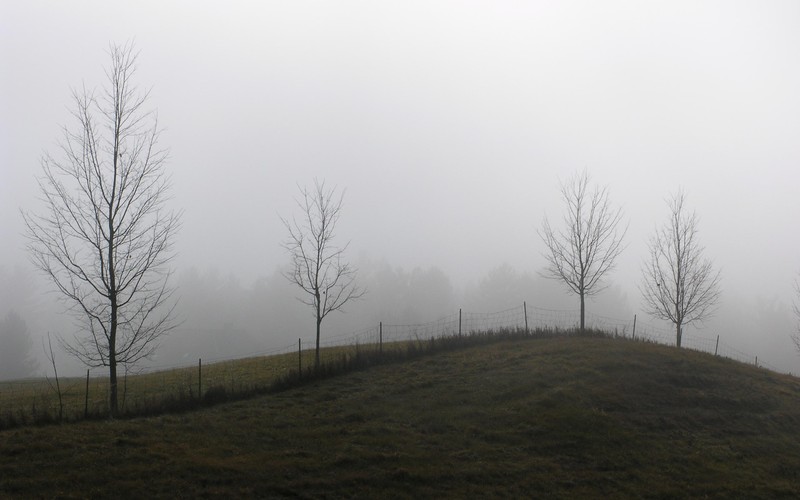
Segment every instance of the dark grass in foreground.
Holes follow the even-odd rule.
[[[361,370],[278,393],[189,413],[147,418],[13,429],[0,432],[0,497],[200,497],[204,496],[313,497],[431,497],[476,498],[486,496],[568,498],[605,497],[797,498],[800,494],[800,385],[797,379],[701,353],[650,344],[603,338],[559,337],[511,340]]]

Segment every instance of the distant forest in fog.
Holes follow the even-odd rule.
[[[191,268],[177,270],[175,276],[179,294],[178,315],[182,324],[164,340],[152,360],[141,366],[163,367],[196,363],[198,358],[210,360],[245,356],[296,344],[298,339],[312,340],[314,326],[311,310],[296,299],[296,290],[283,276],[279,267],[248,282],[212,268]],[[327,323],[323,339],[375,326],[381,321],[387,324],[413,324],[431,321],[458,311],[491,312],[519,306],[524,300],[532,307],[575,311],[578,298],[565,292],[561,284],[532,273],[521,272],[506,264],[496,266],[476,281],[459,288],[453,285],[451,277],[437,267],[404,269],[385,261],[362,257],[353,260],[359,269],[359,282],[369,290],[365,298],[347,305],[344,314],[331,315]],[[17,378],[44,374],[47,367],[41,342],[47,331],[68,335],[73,330],[72,317],[53,307],[54,293],[45,293],[50,285],[37,275],[21,268],[7,269],[0,267],[0,321],[13,311],[24,321],[31,342],[12,344],[31,348],[29,353],[10,352],[4,331],[0,333],[0,364],[5,359],[27,359],[27,364],[16,363],[14,373],[2,372],[3,378]],[[777,300],[748,300],[728,292],[717,314],[698,334],[712,336],[720,334],[725,341],[787,371],[794,371],[796,354],[785,349],[785,338],[792,332],[793,319],[790,307]],[[645,315],[632,309],[630,298],[614,283],[588,303],[589,313],[627,320],[637,313],[640,321],[653,322]],[[62,352],[57,360],[67,374],[78,374],[84,367]]]

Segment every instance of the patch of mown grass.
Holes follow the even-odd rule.
[[[623,497],[794,498],[800,495],[800,433],[800,382],[796,379],[700,353],[650,344],[601,338],[515,339],[377,366],[247,400],[222,404],[196,412],[126,420],[90,422],[0,431],[0,496],[63,496],[198,497],[202,496],[315,497],[545,497],[550,498]]]

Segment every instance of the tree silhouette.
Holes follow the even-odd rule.
[[[100,94],[85,89],[73,92],[75,127],[65,128],[60,157],[45,156],[42,162],[43,176],[38,180],[44,208],[41,214],[24,212],[31,260],[49,278],[84,326],[82,332],[63,344],[68,351],[90,366],[107,366],[109,370],[109,409],[112,417],[118,413],[117,366],[133,364],[153,353],[159,338],[175,326],[170,298],[174,290],[169,285],[172,238],[179,226],[180,214],[166,209],[169,182],[164,169],[167,151],[158,146],[159,130],[155,113],[144,110],[149,92],[139,92],[133,83],[137,56],[130,44],[110,47],[111,66],[105,71],[109,82]]]
[[[344,261],[344,253],[348,245],[338,247],[334,245],[335,229],[341,213],[344,193],[336,197],[335,189],[326,189],[324,182],[315,181],[314,189],[300,188],[300,197],[296,201],[301,213],[301,219],[281,219],[289,234],[284,246],[290,254],[291,266],[285,275],[288,280],[299,287],[304,293],[304,297],[299,300],[313,309],[316,325],[315,369],[320,367],[320,336],[322,320],[330,313],[341,309],[348,302],[362,297],[366,291],[355,285],[356,269]]]
[[[596,186],[590,189],[590,177],[585,171],[575,175],[566,182],[561,184],[561,194],[566,207],[562,228],[558,231],[553,228],[546,216],[539,234],[546,247],[545,257],[548,263],[541,276],[561,281],[569,290],[580,297],[580,329],[585,330],[585,297],[601,292],[606,286],[601,279],[613,269],[617,258],[623,250],[623,241],[628,227],[621,228],[622,220],[621,208],[614,209],[611,205],[607,188]]]
[[[652,237],[649,244],[649,259],[643,269],[643,279],[640,288],[649,313],[655,317],[672,322],[676,329],[676,345],[681,348],[683,327],[693,322],[704,320],[712,314],[720,295],[720,271],[714,270],[710,259],[703,257],[703,248],[697,239],[698,229],[698,220],[695,212],[689,213],[685,206],[685,195],[680,191],[667,202],[670,210],[669,219]]]

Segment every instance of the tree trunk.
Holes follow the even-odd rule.
[[[118,412],[118,398],[116,340],[118,324],[118,307],[116,282],[116,278],[114,254],[114,245],[115,241],[112,222],[109,222],[109,235],[108,264],[110,311],[111,315],[110,320],[109,342],[108,349],[109,377],[109,417],[112,418],[116,417]],[[109,213],[109,221],[111,221],[111,213]]]
[[[118,324],[118,307],[116,294],[112,293],[111,300],[111,320],[108,351],[109,377],[109,417],[112,418],[116,417],[118,413],[118,396],[117,365],[116,340]],[[113,272],[111,278],[112,283],[115,281]]]
[[[680,324],[678,323],[676,326],[676,344],[679,349],[681,347],[682,335],[682,329]]]
[[[583,332],[585,331],[585,293],[581,291],[580,296],[580,331]]]
[[[116,356],[114,355],[109,358],[109,417],[114,418],[118,413],[118,388],[117,375]]]
[[[116,417],[118,413],[118,397],[117,364],[116,341],[118,322],[118,307],[116,294],[112,292],[111,297],[111,320],[108,351],[109,377],[109,417],[112,418]],[[112,287],[116,279],[114,273],[110,272]],[[113,255],[109,251],[109,262],[113,263]]]
[[[319,297],[317,297],[316,316],[316,340],[315,363],[315,371],[318,371],[320,366],[320,339],[321,321],[322,321],[320,308]]]

